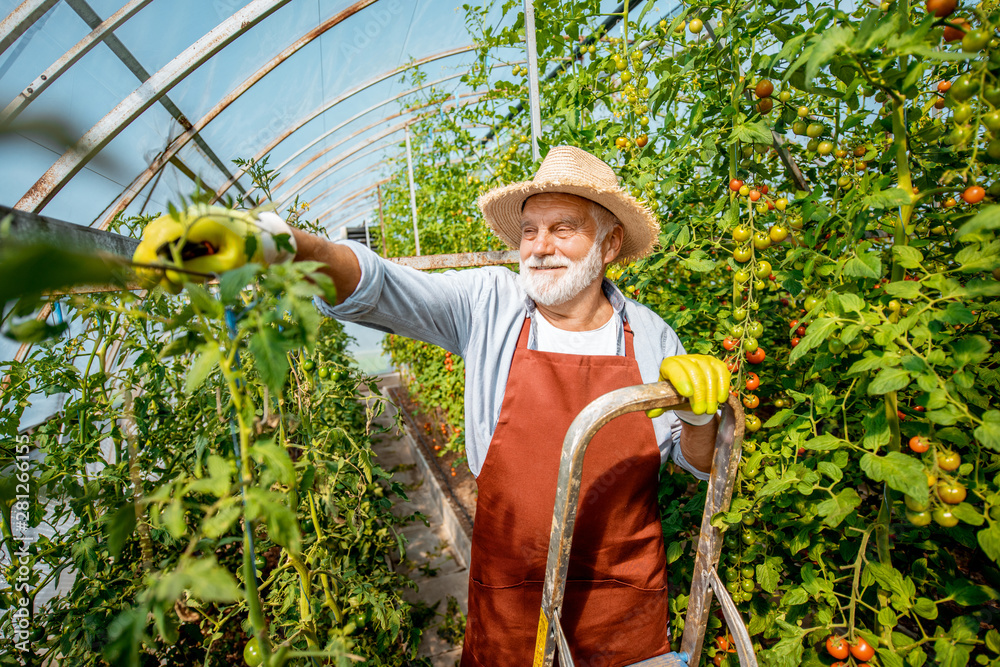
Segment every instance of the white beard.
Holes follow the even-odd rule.
[[[532,256],[520,262],[518,281],[521,287],[536,303],[550,307],[561,305],[573,299],[602,275],[604,268],[601,255],[601,243],[594,242],[588,254],[581,260],[572,261],[565,258],[550,255],[543,258]],[[557,273],[532,270],[541,267],[568,267],[565,271]]]

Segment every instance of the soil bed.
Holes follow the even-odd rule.
[[[447,438],[442,436],[440,427],[443,422],[435,412],[430,412],[413,401],[405,387],[393,387],[388,390],[389,395],[397,406],[407,427],[441,485],[445,490],[455,509],[463,529],[471,540],[472,526],[474,521],[477,501],[477,488],[475,479],[468,467],[463,455],[452,451],[441,452]]]

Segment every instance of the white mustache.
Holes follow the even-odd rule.
[[[523,264],[529,268],[546,268],[569,267],[570,263],[569,260],[557,258],[552,256],[539,258],[531,255]]]

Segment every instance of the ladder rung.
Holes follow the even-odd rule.
[[[687,654],[679,654],[675,651],[661,656],[657,656],[644,660],[639,663],[635,663],[630,667],[688,667],[687,658]]]

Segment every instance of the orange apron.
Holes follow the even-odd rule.
[[[512,364],[498,423],[478,480],[478,501],[473,533],[467,622],[461,667],[524,667],[532,665],[563,439],[573,419],[590,401],[614,389],[643,384],[634,353],[632,330],[625,324],[626,356],[587,356],[527,350],[531,319],[524,319]],[[628,665],[669,651],[667,631],[666,558],[656,497],[660,455],[651,421],[641,411],[616,418],[595,435],[585,455],[580,499],[561,620],[578,667]]]

